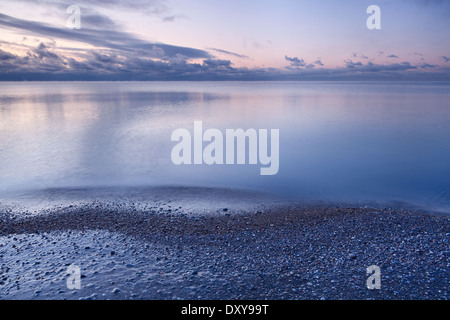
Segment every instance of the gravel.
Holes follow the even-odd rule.
[[[423,213],[389,209],[287,206],[240,212],[224,208],[213,214],[185,215],[180,207],[176,213],[157,206],[144,210],[130,206],[124,208],[111,202],[95,202],[90,204],[72,204],[36,215],[23,215],[0,212],[0,299],[78,299],[85,300],[108,299],[249,299],[261,300],[286,299],[290,300],[307,299],[449,299],[449,217]],[[381,290],[369,290],[366,286],[367,277],[366,268],[376,264],[381,270]],[[67,268],[72,265],[79,266],[81,271],[81,290],[67,289],[66,282],[68,278]]]

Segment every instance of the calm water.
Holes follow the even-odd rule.
[[[450,83],[444,83],[262,82],[148,82],[144,83],[0,83],[0,192],[66,187],[131,186],[149,186],[172,185],[239,188],[264,191],[297,200],[326,200],[350,202],[373,201],[381,203],[404,202],[450,213]],[[216,128],[224,131],[228,128],[280,129],[280,170],[276,176],[259,176],[260,165],[200,166],[175,166],[171,160],[171,132],[179,127],[193,130],[193,122],[202,120],[205,129]]]

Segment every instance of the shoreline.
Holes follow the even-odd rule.
[[[106,187],[64,187],[43,189],[19,190],[0,193],[0,214],[6,213],[20,217],[34,215],[47,214],[57,211],[77,207],[103,205],[116,207],[125,210],[148,212],[155,211],[171,214],[178,212],[184,215],[196,216],[221,214],[225,207],[229,213],[239,214],[278,209],[284,209],[288,207],[315,209],[339,208],[349,208],[403,211],[450,217],[450,208],[422,203],[409,202],[402,199],[370,200],[340,200],[305,198],[297,199],[278,195],[258,190],[229,188],[167,185],[168,186]]]
[[[149,210],[143,210],[138,206],[123,207],[120,203],[98,203],[69,206],[36,215],[1,215],[0,234],[0,299],[199,299],[300,300],[311,299],[448,299],[450,217],[409,211],[363,208],[281,206],[236,213],[226,208],[209,215],[194,215],[170,208],[170,204],[162,203]],[[66,289],[66,267],[72,264],[79,264],[82,271],[82,290]],[[378,264],[382,273],[382,290],[368,290],[366,286],[366,267]]]

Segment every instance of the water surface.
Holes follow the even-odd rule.
[[[262,191],[294,200],[317,200],[362,203],[402,203],[450,213],[450,83],[396,82],[113,82],[25,82],[21,83],[3,82],[0,86],[0,193],[25,190],[39,190],[51,188],[154,186],[187,186],[232,188]],[[276,176],[259,176],[260,165],[176,166],[171,162],[171,133],[178,128],[193,130],[193,121],[203,121],[204,129],[215,128],[224,131],[229,128],[280,129],[280,170]]]

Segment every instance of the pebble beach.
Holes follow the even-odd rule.
[[[304,206],[297,204],[262,205],[239,210],[233,207],[218,207],[211,211],[198,214],[170,201],[147,201],[145,206],[129,203],[125,207],[123,199],[118,201],[75,202],[35,212],[21,212],[3,205],[0,215],[0,299],[64,299],[87,300],[107,299],[220,300],[253,300],[416,299],[432,299],[447,300],[449,296],[449,260],[450,221],[448,216],[386,208],[381,209],[331,206]],[[373,264],[381,269],[381,290],[368,290],[366,284],[367,278],[366,269]],[[77,264],[81,271],[81,290],[72,290],[67,287],[67,267]]]

